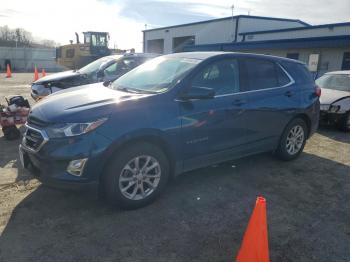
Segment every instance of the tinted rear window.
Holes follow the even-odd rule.
[[[256,90],[265,89],[283,86],[290,82],[289,78],[279,65],[278,66],[275,62],[263,59],[247,58],[245,59],[240,59],[241,90],[245,91],[249,91]]]

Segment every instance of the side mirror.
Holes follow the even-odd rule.
[[[200,99],[210,99],[214,98],[215,94],[215,93],[214,89],[205,87],[202,87],[192,86],[188,91],[180,95],[179,98],[183,100]]]
[[[113,81],[109,80],[107,80],[103,82],[103,86],[108,87],[111,83]]]

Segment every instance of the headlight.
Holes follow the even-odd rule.
[[[335,113],[339,111],[340,110],[340,106],[338,105],[331,105],[329,109],[329,111]]]
[[[46,130],[47,133],[50,138],[54,138],[69,137],[81,135],[89,132],[95,129],[104,123],[107,119],[108,118],[103,118],[93,122],[83,123],[74,123],[58,124],[48,128]]]

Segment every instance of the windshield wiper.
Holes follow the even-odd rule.
[[[119,87],[115,89],[118,90],[130,93],[146,94],[155,94],[156,92],[149,91],[145,90],[135,89],[124,87]]]
[[[119,87],[115,90],[118,90],[130,93],[141,93],[139,92],[134,90],[126,87]]]

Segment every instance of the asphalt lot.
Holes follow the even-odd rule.
[[[44,187],[27,172],[18,167],[17,152],[18,141],[6,141],[0,132],[0,262],[17,261],[198,261],[234,261],[257,196],[262,194],[267,200],[267,208],[269,239],[271,261],[350,261],[350,134],[340,132],[330,127],[323,127],[308,142],[304,152],[298,160],[290,162],[281,162],[269,154],[265,154],[234,161],[184,174],[170,184],[158,201],[147,207],[132,211],[115,210],[97,199],[95,195],[62,191]],[[5,79],[4,74],[0,74],[0,101],[4,101],[3,96],[13,94],[29,95],[28,83],[33,79],[33,74],[13,74],[13,78]]]

